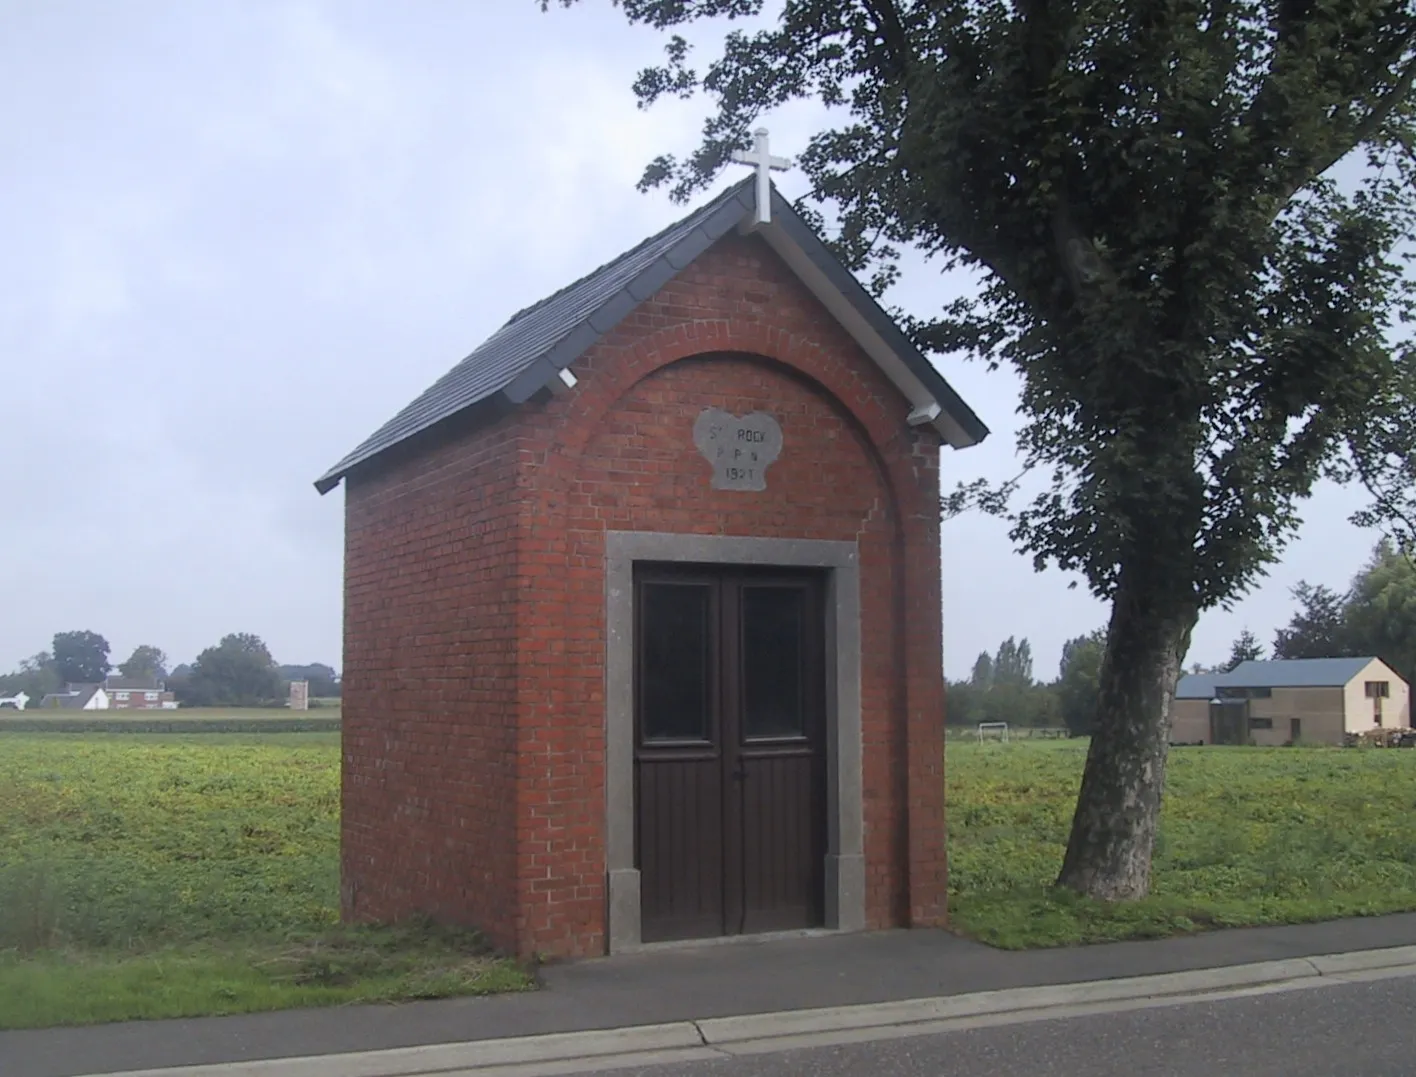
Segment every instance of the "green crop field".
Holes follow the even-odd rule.
[[[1106,905],[1060,894],[1049,887],[1061,863],[1086,749],[1083,741],[950,744],[946,756],[952,917],[957,928],[998,946],[1025,947],[1173,934],[1213,927],[1295,922],[1416,909],[1416,750],[1187,748],[1172,750],[1150,899],[1134,904]]]
[[[263,1009],[300,1005],[521,989],[529,983],[519,968],[489,956],[476,936],[411,924],[392,930],[338,928],[338,734],[227,735],[57,734],[7,733],[0,737],[0,1028]]]
[[[395,929],[347,929],[337,926],[338,734],[76,734],[7,732],[0,736],[0,1028],[523,989],[530,984],[522,969],[488,954],[477,936],[414,924]],[[1060,862],[1085,750],[1079,741],[959,742],[947,748],[952,913],[956,927],[998,946],[1022,947],[1171,934],[1217,926],[1297,921],[1416,908],[1416,750],[1199,748],[1174,750],[1151,899],[1112,907],[1058,894],[1048,887]]]
[[[339,732],[341,713],[338,699],[303,712],[279,708],[236,708],[232,707],[182,708],[171,710],[115,709],[88,711],[56,710],[31,708],[24,711],[0,710],[0,733],[31,732],[102,733],[106,732],[193,733],[253,733]]]

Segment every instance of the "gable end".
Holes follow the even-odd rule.
[[[749,177],[698,210],[566,288],[516,314],[491,337],[316,481],[316,490],[326,494],[349,472],[398,447],[407,452],[436,432],[463,426],[477,415],[498,414],[527,402],[643,303],[734,228],[743,228],[755,209],[755,180]],[[928,360],[773,187],[772,223],[755,229],[899,389],[912,408],[907,420],[913,425],[931,425],[955,449],[983,441],[989,431]]]

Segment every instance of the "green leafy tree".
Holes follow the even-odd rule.
[[[1299,606],[1287,626],[1276,631],[1273,646],[1274,657],[1284,659],[1293,659],[1350,656],[1354,653],[1347,628],[1347,599],[1325,586],[1313,586],[1302,580],[1291,591]]]
[[[1232,645],[1230,655],[1223,668],[1225,673],[1232,671],[1245,661],[1261,660],[1264,656],[1263,646],[1253,632],[1246,627]]]
[[[1106,633],[1103,628],[1068,640],[1063,645],[1057,688],[1060,716],[1068,731],[1074,736],[1090,735],[1097,716],[1100,671],[1106,645]]]
[[[286,683],[303,680],[308,682],[310,697],[334,697],[340,695],[340,686],[337,672],[330,666],[320,663],[314,663],[307,665],[283,665],[277,668],[282,681]]]
[[[0,677],[0,696],[13,696],[23,691],[27,695],[31,704],[38,704],[45,695],[61,691],[63,686],[50,652],[41,652],[22,661],[18,670]]]
[[[29,673],[45,671],[56,672],[57,677],[55,660],[53,654],[48,651],[41,651],[30,657],[22,660],[20,664],[20,671]]]
[[[994,681],[994,664],[992,656],[986,651],[979,654],[974,664],[971,674],[970,683],[977,692],[986,692],[992,688]]]
[[[1416,0],[1187,0],[1170,4],[1055,0],[785,0],[759,30],[732,29],[704,68],[695,66],[685,26],[764,15],[764,0],[622,0],[628,19],[671,32],[664,64],[640,72],[633,86],[642,104],[703,92],[714,102],[699,147],[683,160],[664,155],[648,165],[641,186],[668,184],[681,200],[711,183],[765,111],[805,97],[830,106],[829,123],[797,157],[811,187],[803,208],[821,228],[832,209],[835,250],[879,292],[891,284],[904,245],[977,274],[978,293],[907,324],[920,346],[1011,365],[1022,377],[1024,463],[1052,480],[1033,500],[1010,512],[1013,539],[1037,563],[1079,573],[1111,609],[1093,736],[1058,884],[1107,900],[1146,895],[1165,773],[1168,709],[1198,615],[1245,592],[1299,524],[1297,506],[1321,477],[1361,481],[1375,496],[1367,521],[1416,520],[1416,406],[1411,355],[1389,345],[1391,323],[1410,309],[1412,290],[1393,251],[1412,232],[1416,198],[1412,88],[1416,75]]]
[[[53,638],[52,650],[54,666],[60,680],[64,683],[99,683],[106,677],[111,667],[108,658],[110,646],[104,637],[91,631],[81,630],[57,633]]]
[[[246,632],[226,635],[217,645],[201,652],[181,682],[181,701],[188,706],[253,706],[272,702],[281,696],[281,682],[277,668],[264,642],[257,636]]]
[[[951,723],[972,725],[981,722],[1007,722],[1010,726],[1053,727],[1060,723],[1060,712],[1052,687],[1034,682],[1030,642],[1010,637],[1000,645],[995,653],[982,652],[975,661],[970,681],[947,685],[946,720]]]
[[[191,689],[191,681],[192,665],[187,663],[182,663],[172,669],[166,679],[167,689],[172,692],[179,703],[188,706],[198,705],[192,700]]]
[[[946,683],[945,704],[945,715],[946,723],[951,725],[974,726],[981,721],[985,721],[982,701],[984,694],[969,680]]]
[[[1025,638],[1019,642],[1010,637],[1000,645],[993,661],[993,680],[995,685],[1028,688],[1034,684],[1030,642]]]
[[[1408,557],[1386,543],[1381,543],[1353,582],[1350,600],[1346,608],[1345,631],[1355,654],[1370,654],[1381,658],[1408,682],[1416,672],[1416,568]]]
[[[1062,723],[1056,692],[1049,686],[1034,683],[1026,686],[1006,681],[997,684],[981,698],[983,721],[1006,722],[1012,727],[1025,728],[1056,727]]]
[[[167,656],[161,649],[150,645],[139,645],[125,662],[119,664],[118,669],[123,676],[131,678],[151,678],[160,680],[166,677]]]

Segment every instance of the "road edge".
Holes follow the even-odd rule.
[[[1230,994],[1297,981],[1342,981],[1347,977],[1409,967],[1416,975],[1416,946],[1400,946],[1176,972],[988,991],[885,1002],[516,1037],[346,1053],[87,1074],[82,1077],[406,1077],[442,1073],[567,1073],[567,1063],[584,1062],[581,1072],[671,1061],[681,1062],[800,1046],[814,1037],[861,1039],[874,1030],[890,1029],[923,1031],[1014,1014],[1037,1020],[1070,1015],[1113,1004]]]

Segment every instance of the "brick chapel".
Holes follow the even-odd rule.
[[[770,183],[761,170],[611,262],[519,314],[317,481],[321,493],[346,484],[341,897],[345,919],[380,922],[419,913],[478,928],[506,952],[554,956],[603,955],[654,941],[816,928],[841,930],[943,924],[946,914],[939,506],[941,445],[964,449],[986,437],[986,427]]]

